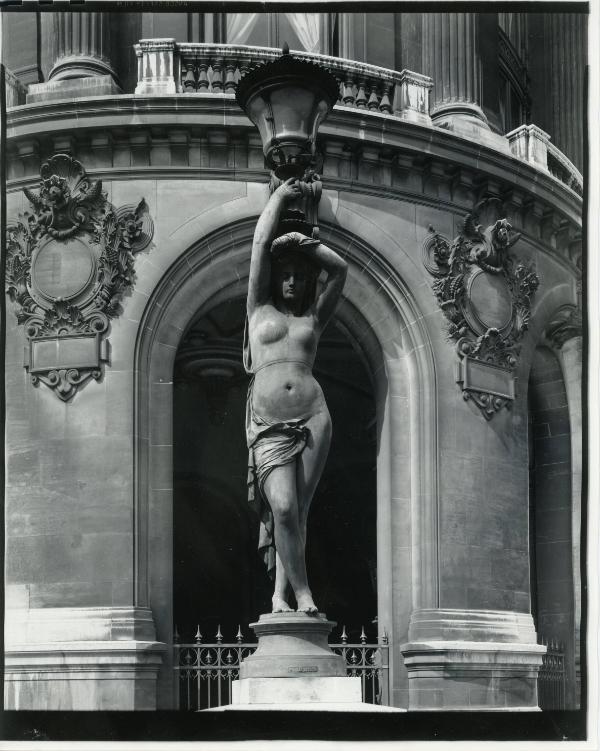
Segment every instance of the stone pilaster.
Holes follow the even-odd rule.
[[[568,402],[571,434],[571,469],[572,511],[571,520],[573,581],[575,598],[574,609],[575,630],[574,647],[574,687],[572,699],[576,707],[580,706],[581,670],[580,645],[581,627],[581,507],[582,489],[582,354],[583,340],[581,335],[568,339],[563,345],[560,351],[560,359]]]
[[[578,304],[565,319],[551,326],[548,337],[554,348],[560,363],[568,404],[571,453],[571,528],[574,607],[574,623],[572,672],[567,675],[567,696],[568,706],[580,706],[581,669],[580,650],[581,620],[581,509],[582,487],[582,350],[583,346],[581,304],[581,282],[578,282]]]

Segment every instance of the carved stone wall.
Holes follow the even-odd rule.
[[[36,193],[26,188],[24,192],[33,210],[8,223],[7,234],[8,255],[5,287],[16,308],[17,321],[24,326],[28,342],[25,365],[35,386],[41,381],[53,390],[61,400],[69,400],[88,379],[101,379],[103,364],[109,359],[106,335],[110,320],[121,312],[120,300],[134,282],[134,254],[148,246],[152,239],[153,225],[144,199],[136,206],[126,206],[116,209],[108,203],[100,181],[90,181],[81,164],[67,155],[58,154],[42,165],[40,191]]]
[[[540,282],[532,264],[520,263],[508,252],[521,236],[514,233],[506,218],[498,218],[504,209],[498,199],[483,200],[464,220],[461,234],[450,244],[440,235],[432,233],[423,246],[424,262],[427,269],[436,279],[433,289],[441,309],[448,322],[448,337],[455,342],[459,359],[456,376],[465,400],[472,400],[488,421],[503,406],[510,407],[516,396],[516,385],[513,373],[517,365],[520,349],[519,343],[527,330],[531,315],[532,299]]]

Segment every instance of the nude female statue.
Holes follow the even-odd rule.
[[[283,207],[301,195],[297,181],[291,177],[274,191],[256,226],[252,250],[247,301],[247,325],[244,346],[244,364],[253,377],[248,390],[246,428],[249,451],[249,498],[260,502],[261,530],[259,548],[263,550],[269,574],[275,569],[275,588],[272,600],[273,612],[292,611],[288,601],[288,584],[293,589],[298,611],[313,614],[317,612],[307,580],[305,557],[306,530],[309,507],[328,454],[331,436],[331,420],[321,388],[311,373],[320,336],[339,300],[347,274],[347,263],[333,251],[317,241],[294,231],[274,239]],[[319,295],[315,297],[316,281],[321,269],[327,271],[327,279]]]

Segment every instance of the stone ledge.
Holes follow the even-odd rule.
[[[53,100],[77,100],[83,97],[114,96],[120,94],[121,90],[111,75],[98,76],[59,80],[54,80],[47,82],[29,85],[26,99],[27,105],[39,102],[47,102]]]
[[[300,702],[287,705],[249,704],[227,705],[210,709],[202,710],[204,712],[230,712],[253,711],[266,711],[270,712],[279,711],[300,711],[323,712],[356,712],[377,714],[382,713],[391,713],[406,712],[406,709],[388,706],[368,704],[363,702],[340,702],[304,703]],[[528,707],[526,711],[530,711]]]
[[[153,641],[103,641],[55,642],[11,648],[5,651],[5,705],[6,709],[47,710],[155,710],[156,706],[158,673],[163,663],[163,654],[167,648],[166,644]]]
[[[5,641],[7,650],[26,647],[31,644],[35,650],[41,642],[50,644],[56,642],[72,644],[77,643],[128,641],[155,642],[156,638],[154,623],[151,610],[147,608],[125,607],[96,607],[82,608],[71,607],[67,608],[40,608],[27,610],[15,609],[7,609],[5,613]]]
[[[582,199],[569,187],[543,169],[513,155],[503,145],[501,150],[480,140],[420,122],[412,122],[389,114],[337,106],[320,130],[322,139],[339,138],[362,144],[372,143],[388,151],[404,150],[415,155],[427,154],[429,158],[445,160],[517,185],[523,190],[525,182],[535,183],[538,199],[557,205],[574,219],[580,216]],[[235,129],[254,133],[251,123],[242,112],[232,96],[175,94],[160,96],[123,95],[30,104],[14,108],[7,114],[7,142],[9,146],[14,139],[50,137],[63,131],[76,132],[84,128],[103,132],[111,128],[130,128],[134,117],[137,129],[150,126]]]
[[[408,638],[410,642],[433,642],[440,639],[446,643],[454,641],[459,642],[466,640],[470,642],[493,642],[517,644],[522,643],[536,643],[536,637],[533,620],[530,614],[510,611],[488,610],[473,610],[432,608],[415,610],[411,616]]]

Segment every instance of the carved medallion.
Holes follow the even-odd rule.
[[[17,307],[17,321],[25,327],[28,343],[25,366],[30,373],[34,384],[45,383],[63,400],[69,400],[81,385],[91,378],[98,379],[102,376],[102,364],[107,361],[107,342],[105,338],[110,318],[119,315],[122,295],[133,283],[134,254],[149,244],[153,234],[153,223],[144,200],[136,206],[127,206],[116,209],[107,201],[100,181],[91,182],[81,164],[67,155],[58,154],[42,166],[39,193],[24,189],[33,209],[7,226],[7,248],[6,291]]]
[[[531,312],[531,300],[540,282],[533,266],[519,262],[509,251],[519,238],[505,218],[500,218],[501,204],[497,199],[487,199],[479,204],[464,220],[461,233],[452,244],[432,229],[423,246],[423,258],[426,268],[435,278],[433,289],[448,323],[449,338],[455,341],[459,359],[456,377],[466,400],[473,400],[488,421],[502,407],[510,407],[515,397],[515,371],[520,350],[520,341],[526,332]]]

